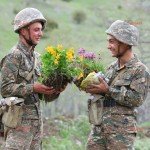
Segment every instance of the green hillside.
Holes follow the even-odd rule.
[[[0,59],[6,55],[17,41],[17,35],[13,31],[12,22],[16,14],[22,9],[28,7],[34,7],[40,10],[44,15],[48,21],[47,27],[44,32],[44,36],[40,43],[36,48],[38,52],[42,53],[47,45],[52,45],[61,44],[65,47],[73,47],[77,50],[81,47],[93,52],[101,54],[102,62],[106,65],[113,61],[107,47],[107,37],[105,31],[113,21],[120,19],[121,20],[126,20],[138,27],[140,31],[140,45],[134,48],[134,50],[142,60],[150,67],[150,55],[149,51],[150,43],[150,4],[150,0],[76,0],[0,0],[0,11],[1,9],[0,18]],[[87,117],[87,94],[78,90],[74,85],[69,85],[56,101],[46,105],[42,105],[43,116],[48,119],[44,122],[45,132],[43,143],[43,150],[71,150],[79,150],[83,150],[85,146],[90,129]],[[136,150],[150,150],[149,139],[150,135],[149,134],[145,136],[145,129],[142,130],[135,144]],[[144,106],[140,111],[140,122],[149,120],[150,116],[150,101],[146,101]],[[60,117],[65,114],[73,115],[74,119]],[[150,133],[149,124],[146,128],[146,133]],[[50,117],[60,116],[56,120],[52,120]],[[76,116],[85,114],[83,118],[78,117]]]
[[[107,64],[111,62],[110,56],[108,53],[107,47],[106,36],[105,31],[110,24],[117,19],[128,20],[138,26],[142,31],[150,26],[149,24],[150,18],[147,12],[146,1],[143,5],[143,9],[141,6],[142,1],[130,0],[132,1],[124,0],[126,1],[116,0],[109,1],[105,0],[60,0],[1,0],[0,5],[1,12],[0,17],[0,30],[1,34],[0,39],[0,59],[4,56],[17,41],[17,35],[13,33],[12,22],[14,18],[15,14],[23,8],[28,7],[33,7],[37,8],[43,12],[48,21],[48,27],[45,32],[45,36],[41,42],[37,47],[37,51],[42,52],[45,46],[49,44],[54,45],[60,43],[67,47],[68,46],[74,47],[76,49],[83,47],[91,51],[95,51],[96,53],[100,52],[104,63]],[[74,18],[77,13],[81,15],[76,19],[80,19],[81,16],[81,20],[78,24]],[[59,28],[54,28],[56,24]],[[138,48],[136,48],[135,51],[138,52]]]

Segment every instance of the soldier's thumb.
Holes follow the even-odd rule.
[[[103,78],[99,77],[100,84],[101,83],[105,82],[104,81]]]

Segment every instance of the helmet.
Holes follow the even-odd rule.
[[[106,30],[106,33],[111,35],[113,36],[119,41],[132,46],[138,45],[139,35],[138,29],[134,26],[129,24],[129,23],[119,20],[118,20],[114,22],[113,22],[111,26]]]
[[[45,28],[46,19],[45,19],[40,11],[34,8],[26,8],[22,10],[21,10],[16,16],[14,20],[14,30],[17,34],[19,30],[24,27],[34,22],[39,21],[42,23],[43,29]]]

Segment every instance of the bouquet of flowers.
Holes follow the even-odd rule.
[[[42,68],[42,73],[41,82],[48,86],[53,86],[56,90],[60,90],[63,88],[65,88],[68,83],[72,82],[74,77],[76,76],[80,76],[78,75],[81,74],[81,70],[79,67],[75,66],[76,61],[78,61],[74,54],[74,49],[72,48],[65,48],[61,45],[59,45],[55,47],[51,46],[46,47],[46,51],[42,56],[41,54]],[[46,101],[49,101],[46,95],[45,94]]]
[[[80,48],[78,51],[78,56],[80,60],[80,68],[82,71],[82,73],[76,78],[74,84],[75,82],[76,86],[84,90],[84,89],[88,84],[89,83],[93,83],[95,82],[93,77],[99,77],[97,76],[99,73],[99,75],[104,73],[104,67],[102,63],[100,62],[100,58],[97,58],[95,54],[93,52],[89,52],[84,49],[85,48]],[[86,79],[87,77],[88,75],[88,79]],[[98,74],[96,75],[97,72]]]

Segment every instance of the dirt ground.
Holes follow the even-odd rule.
[[[57,122],[50,120],[52,121],[46,120],[44,120],[43,133],[43,137],[55,136],[58,135],[59,131],[57,125],[54,124]],[[138,137],[140,137],[142,139],[147,137],[150,138],[150,127],[138,127]],[[4,138],[0,137],[0,147],[1,147],[1,146],[4,142]],[[3,149],[1,148],[0,149],[1,150]],[[63,121],[67,121],[65,120],[64,120]],[[60,119],[62,120],[62,118]]]

